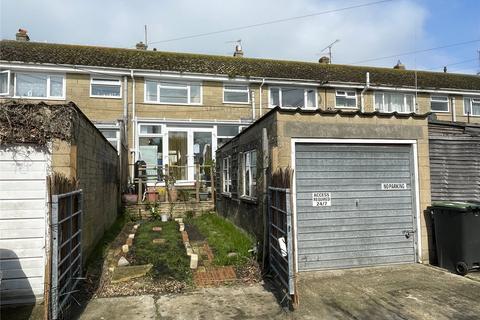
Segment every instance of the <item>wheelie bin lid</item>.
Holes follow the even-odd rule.
[[[480,210],[480,202],[470,201],[435,201],[434,203],[433,201],[431,208],[441,208],[445,209],[445,208],[457,210],[462,211],[471,211],[475,210],[476,211]]]

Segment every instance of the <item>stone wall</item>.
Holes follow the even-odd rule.
[[[70,143],[56,140],[53,144],[52,151],[52,171],[61,173],[68,177],[75,177],[84,193],[83,240],[83,251],[86,256],[90,254],[96,244],[115,220],[120,210],[119,169],[119,161],[117,152],[92,123],[79,111],[78,117],[75,121],[74,141]]]

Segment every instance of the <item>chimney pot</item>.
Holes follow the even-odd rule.
[[[330,64],[330,58],[326,56],[322,56],[319,60],[319,63],[322,64]]]
[[[28,35],[28,31],[25,29],[20,28],[16,34],[16,40],[18,41],[22,41],[27,42],[25,41],[30,41],[30,39]]]
[[[397,63],[393,68],[396,69],[405,70],[406,68],[404,64],[403,65],[399,59]]]
[[[147,48],[148,46],[141,41],[140,42],[136,44],[136,49],[141,50],[147,50]]]

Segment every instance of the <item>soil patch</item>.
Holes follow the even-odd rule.
[[[199,229],[194,225],[190,223],[186,223],[185,226],[185,230],[187,231],[188,235],[190,241],[197,242],[203,241],[206,239],[205,236],[203,236]]]

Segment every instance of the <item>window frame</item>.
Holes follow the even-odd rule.
[[[463,114],[464,116],[475,117],[480,117],[480,113],[478,114],[474,114],[466,112],[467,110],[465,102],[466,100],[470,100],[469,107],[471,113],[473,101],[474,102],[475,100],[475,104],[480,104],[480,97],[464,96],[463,99]]]
[[[32,72],[15,72],[14,75],[13,98],[24,99],[30,99],[61,100],[66,100],[66,74],[62,73],[54,73]],[[31,96],[17,96],[17,76],[20,75],[33,75],[31,74],[42,75],[47,76],[46,95],[45,97]],[[51,76],[61,76],[63,80],[62,83],[62,96],[50,96],[51,90]]]
[[[231,167],[231,156],[226,156],[228,157],[223,158],[222,165],[222,193],[230,195],[232,190],[232,186]]]
[[[317,87],[311,87],[313,88],[308,87],[294,86],[273,86],[268,89],[269,93],[268,98],[269,108],[273,108],[275,107],[272,103],[272,89],[278,89],[279,91],[279,100],[280,104],[279,106],[280,108],[291,109],[295,109],[298,107],[291,107],[283,106],[283,100],[282,93],[283,89],[287,88],[298,89],[303,89],[304,91],[304,104],[302,109],[307,110],[314,110],[318,109],[318,92]],[[307,107],[308,91],[310,90],[313,89],[315,98],[314,101],[314,107]]]
[[[238,84],[224,83],[223,86],[223,98],[222,102],[225,104],[240,104],[247,105],[251,103],[251,97],[250,88],[249,84],[243,85],[245,84]],[[225,99],[225,92],[234,92],[247,93],[247,102],[229,101]],[[234,86],[241,87],[239,86],[246,87],[246,90],[234,89],[227,89],[226,86]]]
[[[378,91],[378,90],[373,92],[373,104],[375,111],[376,111],[384,113],[392,113],[396,112],[402,114],[416,113],[416,101],[415,94],[401,92],[391,91]],[[376,94],[382,94],[382,107],[384,107],[385,103],[385,93],[390,94],[399,94],[403,95],[404,106],[408,105],[407,104],[407,96],[411,96],[412,98],[413,103],[412,107],[415,109],[413,111],[405,112],[393,111],[377,110],[376,107]]]
[[[335,92],[335,108],[344,109],[358,109],[358,104],[357,91],[355,90],[351,90],[347,89],[343,90],[344,89],[336,89]],[[351,96],[349,98],[348,93],[349,92],[353,92],[354,94],[355,105],[354,107],[344,106],[338,106],[337,103],[337,97],[342,97],[346,99],[351,99],[353,100]],[[346,94],[344,95],[339,95],[339,92],[343,92]]]
[[[120,135],[120,128],[117,126],[110,126],[101,125],[97,126],[97,128],[102,134],[105,138],[106,140],[112,144],[112,141],[115,141],[116,147],[117,152],[120,153],[120,146],[121,142]],[[103,133],[103,131],[114,131],[115,133],[115,138],[110,138],[106,137]]]
[[[195,106],[199,105],[203,105],[203,82],[180,82],[182,81],[169,82],[173,84],[169,86],[163,85],[163,87],[167,88],[176,89],[186,89],[182,87],[186,87],[187,91],[187,103],[183,103],[163,102],[160,101],[161,97],[160,93],[160,89],[162,86],[162,83],[166,83],[170,81],[165,80],[153,79],[145,79],[144,84],[144,103],[149,104],[172,105],[179,105],[188,106],[192,105]],[[147,82],[156,82],[156,92],[157,100],[153,101],[147,100]],[[191,89],[192,85],[198,85],[200,90],[200,102],[193,103],[189,101],[191,101]]]
[[[430,110],[431,112],[440,113],[450,113],[450,99],[448,95],[430,95]],[[438,100],[438,99],[439,98],[446,98],[447,107],[447,111],[441,110],[440,111],[432,109],[432,102],[438,102],[445,103],[445,101]],[[437,99],[433,99],[436,98],[437,98]]]
[[[95,98],[116,99],[122,99],[123,92],[123,86],[122,82],[120,78],[112,77],[96,77],[92,75],[91,74],[90,81],[90,97]],[[120,91],[119,89],[120,95],[118,96],[114,96],[94,95],[92,92],[92,88],[94,84],[100,84],[110,86],[117,86],[106,83],[101,83],[101,82],[106,80],[115,81],[119,82],[118,83],[119,88],[120,86]],[[95,83],[95,82],[99,82],[99,83]]]
[[[242,195],[243,198],[252,199],[256,199],[257,191],[259,190],[255,190],[255,195],[252,195],[253,191],[253,186],[257,187],[257,167],[256,163],[257,159],[257,154],[256,149],[253,149],[242,153],[242,178],[243,182]],[[249,154],[250,158],[250,164],[248,172],[249,183],[248,188],[246,183],[247,163],[246,159]],[[252,154],[255,154],[255,164],[256,165],[252,166],[253,161],[252,160]],[[253,167],[255,167],[255,177],[253,177],[252,170]],[[255,184],[253,184],[254,178],[255,180]]]
[[[11,70],[2,70],[1,69],[0,74],[2,74],[6,73],[7,75],[7,91],[5,92],[0,92],[0,96],[8,96],[10,95],[11,79]]]

